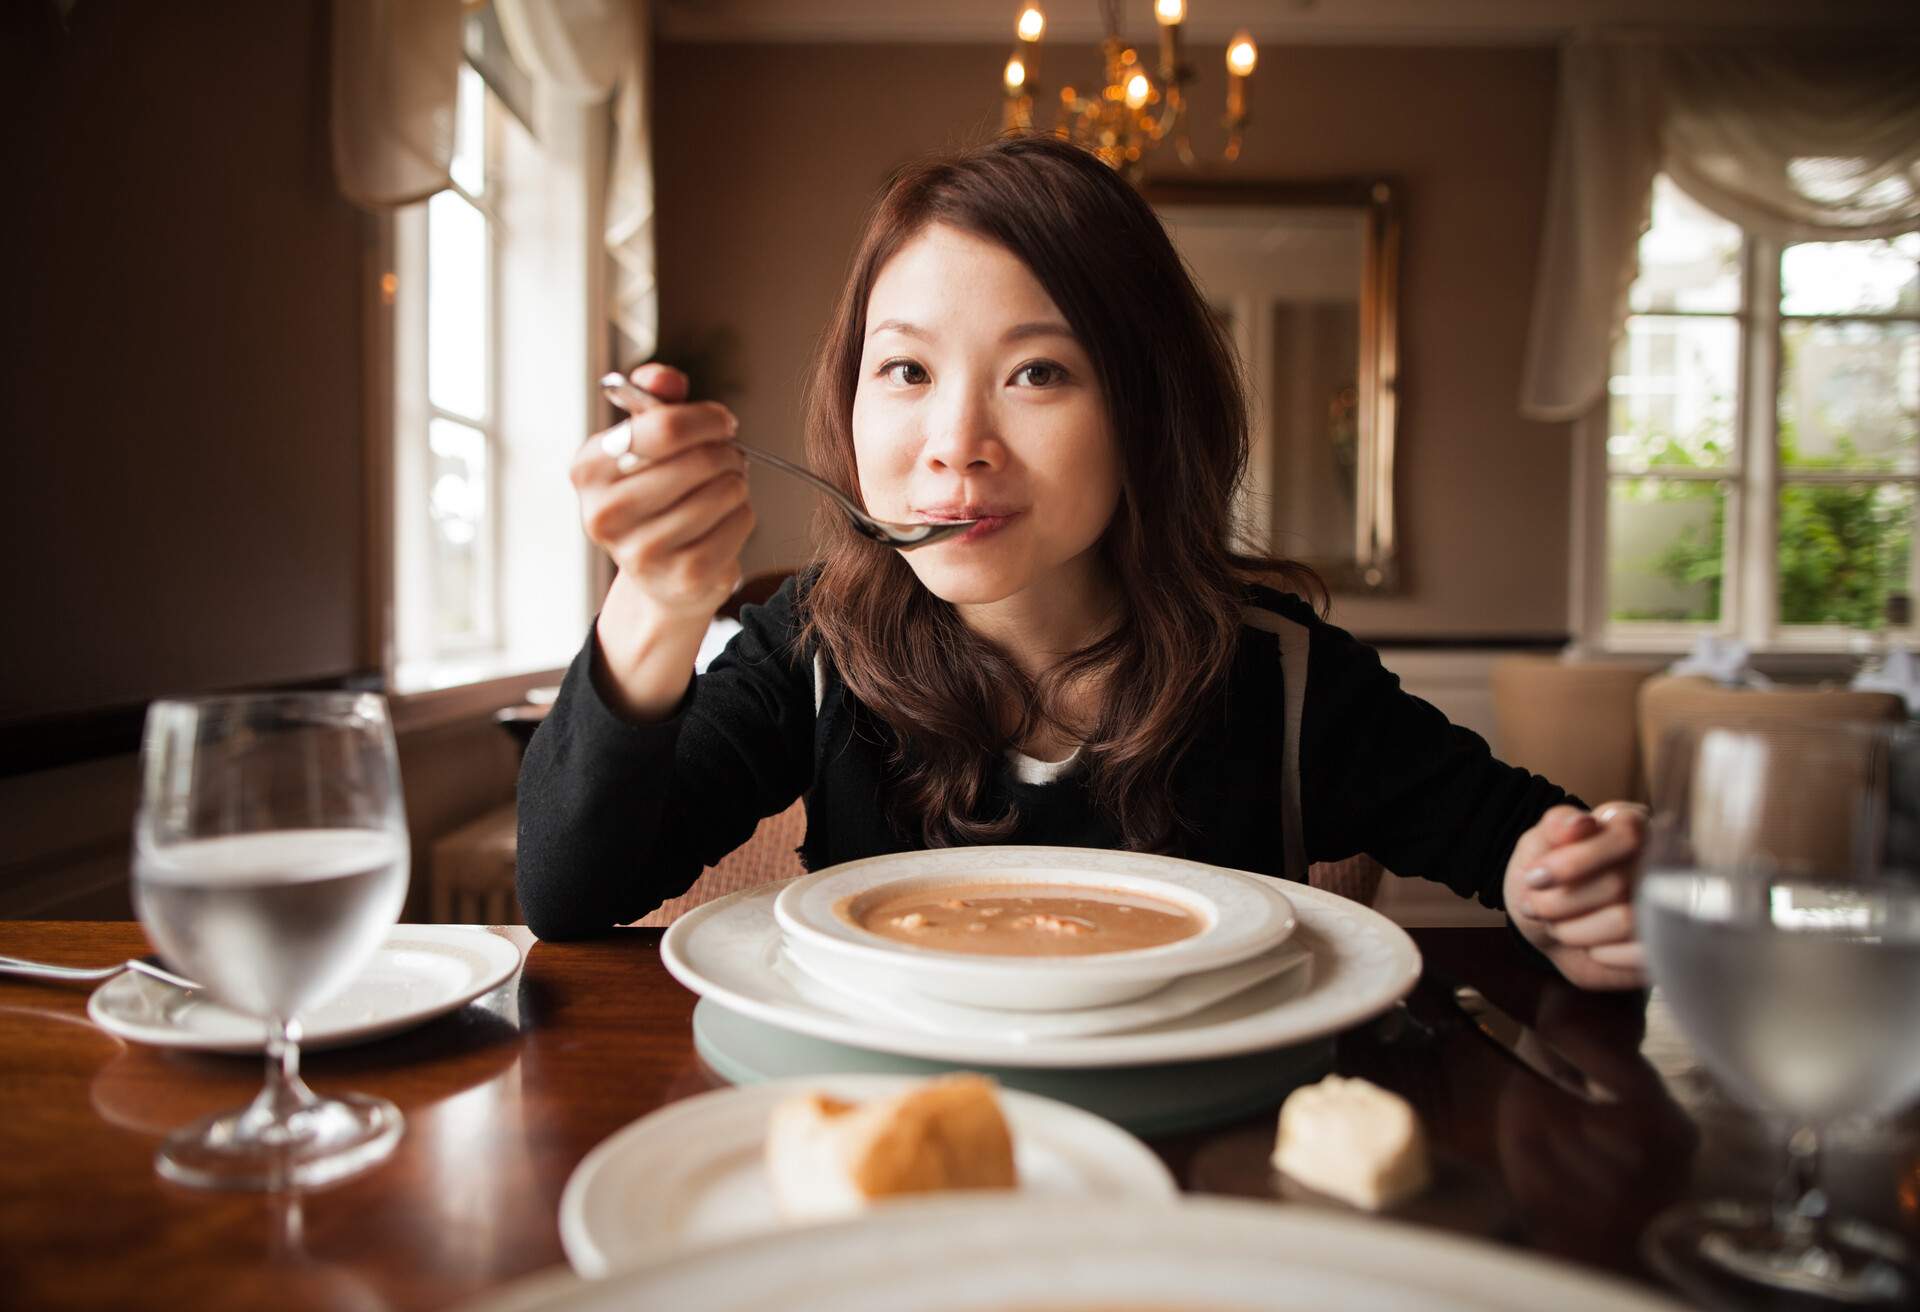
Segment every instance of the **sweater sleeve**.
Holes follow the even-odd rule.
[[[761,818],[784,810],[807,788],[811,774],[813,708],[811,666],[797,650],[794,579],[764,606],[743,608],[742,629],[690,688],[670,719],[639,724],[621,717],[602,699],[593,673],[599,650],[592,634],[569,668],[551,712],[528,744],[519,779],[516,886],[529,925],[543,940],[587,936],[638,918],[691,885],[701,872],[748,838]]]
[[[1451,722],[1433,705],[1404,691],[1373,649],[1298,605],[1287,612],[1310,626],[1309,672],[1301,732],[1301,785],[1306,847],[1311,861],[1339,860],[1364,850],[1396,874],[1425,876],[1496,909],[1505,909],[1501,884],[1516,841],[1553,805],[1579,802],[1549,780],[1496,760],[1484,738]]]

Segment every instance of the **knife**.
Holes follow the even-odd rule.
[[[1518,1061],[1557,1086],[1591,1103],[1608,1104],[1620,1102],[1618,1095],[1588,1074],[1531,1028],[1494,1004],[1476,989],[1462,985],[1452,988],[1452,1001],[1478,1030]]]

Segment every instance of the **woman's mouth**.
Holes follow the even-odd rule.
[[[947,523],[972,519],[973,525],[968,530],[945,541],[960,544],[973,543],[998,532],[1023,512],[1009,509],[981,507],[947,507],[921,512],[921,518],[928,523]]]

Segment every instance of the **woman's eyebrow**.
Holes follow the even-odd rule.
[[[887,319],[873,325],[866,336],[871,337],[884,332],[890,331],[926,340],[931,340],[931,334],[911,323],[900,319]]]
[[[1057,321],[1038,321],[1015,325],[1004,334],[1003,340],[1010,342],[1029,338],[1055,336],[1074,339],[1074,334],[1068,325]]]
[[[1058,321],[1033,321],[1014,325],[1003,336],[1003,341],[1010,342],[1031,338],[1054,336],[1074,339],[1074,334],[1068,325]],[[904,319],[887,319],[870,326],[868,338],[889,331],[932,342],[934,334]]]

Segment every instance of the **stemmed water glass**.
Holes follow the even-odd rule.
[[[369,961],[399,916],[408,883],[409,855],[394,739],[383,698],[367,693],[289,693],[158,701],[148,709],[141,755],[141,796],[134,827],[134,901],[141,924],[168,965],[202,984],[214,1000],[267,1023],[266,1085],[248,1106],[197,1121],[167,1137],[156,1158],[161,1175],[188,1185],[268,1190],[320,1184],[365,1168],[389,1154],[400,1137],[403,1118],[391,1102],[362,1095],[317,1098],[298,1076],[300,1016],[344,990]]]
[[[1833,1211],[1819,1178],[1820,1131],[1837,1118],[1890,1113],[1920,1096],[1920,1031],[1912,1016],[1920,981],[1920,734],[1909,728],[1795,720],[1762,728],[1682,727],[1663,743],[1636,915],[1651,978],[1706,1068],[1735,1100],[1789,1122],[1788,1169],[1771,1206],[1731,1201],[1684,1204],[1659,1218],[1646,1236],[1649,1254],[1664,1272],[1700,1297],[1752,1306],[1785,1297],[1853,1306],[1920,1306],[1920,1277],[1901,1239]]]

